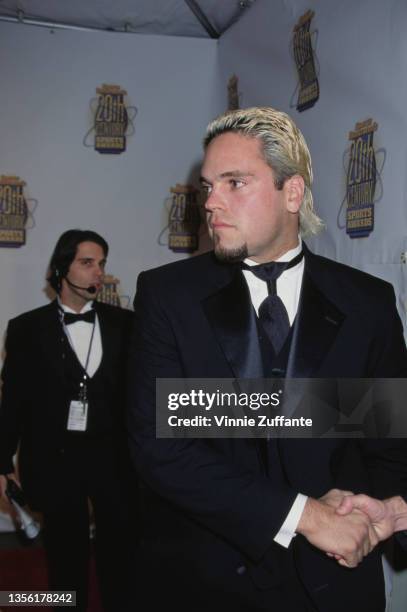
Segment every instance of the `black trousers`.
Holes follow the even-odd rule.
[[[55,485],[55,494],[50,502],[43,507],[44,525],[44,541],[48,564],[50,590],[76,590],[77,612],[86,612],[88,601],[90,548],[88,498],[93,506],[96,530],[95,545],[96,568],[100,592],[105,612],[124,612],[129,610],[134,594],[134,565],[138,536],[138,525],[136,501],[136,482],[127,465],[118,461],[113,449],[106,440],[88,440],[72,438],[69,442],[64,456],[61,477]]]

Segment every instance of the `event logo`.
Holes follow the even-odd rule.
[[[161,231],[158,237],[157,241],[160,246],[166,246],[176,253],[192,253],[199,249],[199,239],[201,224],[201,209],[200,190],[191,185],[182,185],[178,182],[175,186],[170,188],[171,196],[165,199],[165,213],[168,221],[165,227]]]
[[[128,93],[118,85],[112,85],[104,84],[95,90],[99,97],[91,100],[90,106],[94,120],[93,125],[85,136],[84,141],[85,146],[94,146],[95,150],[103,154],[119,154],[126,150],[126,138],[134,133],[134,126],[133,121],[137,113],[136,107],[126,106],[124,98]],[[95,135],[93,145],[87,144],[88,137],[93,131]]]
[[[299,78],[299,89],[296,107],[299,112],[303,111],[313,106],[319,98],[319,85],[315,67],[314,52],[312,45],[312,35],[310,31],[311,20],[315,14],[312,10],[308,10],[300,19],[293,29],[293,46],[294,56]]]
[[[100,153],[122,153],[126,148],[126,138],[125,133],[127,128],[128,120],[127,111],[124,104],[124,96],[128,93],[116,85],[104,85],[96,90],[99,95],[97,108],[95,118],[95,149]]]
[[[239,81],[238,76],[234,74],[229,79],[227,87],[228,93],[228,110],[235,110],[239,109],[239,94],[238,87]]]
[[[199,245],[199,238],[200,216],[198,197],[199,191],[194,187],[190,185],[186,185],[176,184],[176,186],[170,188],[170,192],[173,194],[169,217],[169,248],[175,252],[183,252],[188,253],[197,250]]]
[[[26,244],[26,225],[30,213],[24,193],[23,189],[26,183],[17,176],[8,176],[2,175],[0,178],[0,247],[20,247]]]
[[[102,287],[97,297],[97,301],[101,302],[115,306],[122,307],[121,298],[124,297],[127,301],[127,307],[130,300],[128,296],[120,296],[118,292],[118,287],[120,280],[111,275],[105,275]]]
[[[158,240],[158,244],[162,246],[168,246],[172,251],[177,252],[190,253],[198,249],[199,245],[199,230],[201,223],[201,218],[199,196],[199,190],[193,186],[189,185],[177,184],[169,189],[173,196],[167,198],[165,202],[168,216],[168,222],[166,226],[160,233]],[[166,233],[168,233],[168,241],[162,240]]]
[[[349,132],[350,149],[345,153],[349,155],[347,170],[345,167],[346,177],[346,195],[341,207],[340,213],[346,201],[346,231],[351,238],[366,237],[374,230],[374,203],[382,197],[382,188],[380,198],[376,196],[376,188],[377,182],[380,178],[380,173],[384,165],[384,157],[379,171],[377,167],[377,153],[384,153],[383,149],[375,152],[373,143],[374,133],[378,128],[378,124],[370,118],[365,121],[356,123],[354,131]],[[344,228],[340,224],[338,219],[339,228]]]

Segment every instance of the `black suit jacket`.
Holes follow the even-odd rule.
[[[9,322],[6,339],[6,356],[2,373],[3,384],[0,411],[0,474],[14,471],[12,458],[20,443],[19,465],[23,488],[32,507],[41,509],[57,491],[56,486],[64,487],[64,478],[60,465],[65,449],[67,420],[71,395],[64,368],[64,335],[58,312],[57,301],[21,315]],[[95,302],[100,326],[103,354],[100,366],[107,381],[107,387],[111,396],[111,403],[113,430],[123,428],[123,388],[125,352],[132,313],[119,308]],[[117,431],[105,432],[105,434],[115,436]]]
[[[246,283],[238,266],[221,264],[210,254],[169,265],[140,274],[135,301],[136,324],[130,363],[129,424],[131,450],[140,475],[146,484],[144,497],[151,528],[148,548],[167,566],[175,567],[193,584],[204,586],[206,591],[222,583],[224,591],[240,591],[242,579],[239,568],[245,567],[255,588],[265,590],[279,586],[282,558],[287,552],[273,541],[299,491],[317,498],[335,486],[382,497],[406,491],[406,450],[403,442],[384,440],[280,440],[278,449],[285,481],[272,482],[268,479],[258,441],[245,439],[187,440],[155,439],[155,377],[172,378],[255,378],[264,375],[254,313]],[[391,285],[359,271],[312,254],[306,248],[304,277],[288,366],[288,377],[344,378],[403,377],[407,376],[407,354]],[[383,609],[383,585],[380,558],[376,550],[355,570],[346,570],[309,545],[300,535],[293,544],[299,575],[317,608],[326,611],[363,608],[371,612]]]

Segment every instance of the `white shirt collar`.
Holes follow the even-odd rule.
[[[304,257],[298,264],[286,270],[278,277],[276,285],[277,290],[277,294],[283,302],[289,317],[290,325],[294,321],[298,308],[302,281],[304,269]],[[243,274],[247,282],[252,303],[257,313],[262,302],[268,295],[267,283],[256,276],[248,270],[242,270]],[[302,241],[299,236],[299,244],[285,253],[276,261],[285,261],[290,260],[300,253],[302,248]],[[252,260],[246,258],[245,262],[250,266],[259,265]]]
[[[79,314],[74,310],[68,306],[62,303],[60,298],[58,295],[57,299],[59,307],[65,312],[76,314]],[[86,312],[92,309],[93,307],[93,300],[87,302],[79,312],[81,314]]]

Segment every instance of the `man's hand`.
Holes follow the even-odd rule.
[[[341,507],[350,492],[334,489],[318,500],[309,497],[297,528],[297,532],[302,534],[313,545],[337,559],[338,563],[345,567],[356,567],[363,559],[378,543],[379,539],[368,515],[355,508],[355,509],[343,514],[336,513],[336,508]]]
[[[8,498],[6,494],[7,484],[7,478],[8,478],[15,481],[19,486],[21,486],[17,478],[15,473],[14,472],[6,475],[0,475],[0,497],[8,502]]]
[[[323,496],[318,501],[324,502],[336,509],[336,508],[340,507],[344,500],[345,496],[352,496],[355,494],[351,491],[343,490],[334,488],[330,490]]]
[[[343,497],[341,504],[336,509],[337,514],[341,516],[345,516],[356,510],[364,512],[370,519],[374,529],[380,541],[387,539],[397,531],[403,530],[407,529],[407,503],[399,496],[394,497],[381,501],[363,494]]]

